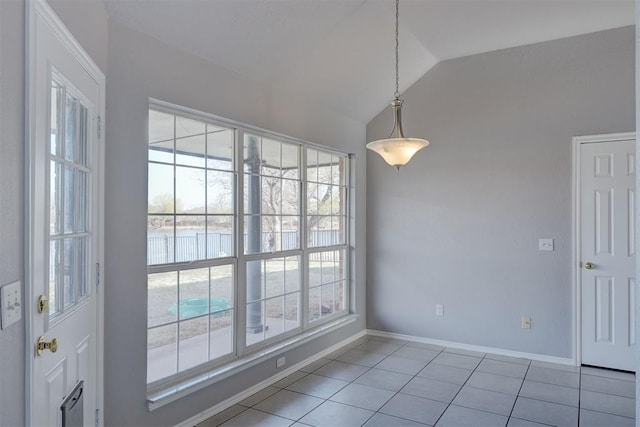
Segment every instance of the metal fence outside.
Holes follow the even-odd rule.
[[[230,232],[193,233],[193,235],[181,236],[176,236],[175,241],[172,235],[148,237],[147,254],[148,265],[153,265],[169,263],[230,256],[234,254],[234,235]],[[339,230],[313,230],[310,236],[311,247],[318,247],[335,245],[340,243]],[[299,238],[298,231],[283,231],[279,234],[280,239],[276,244],[278,250],[287,250],[299,248]],[[312,261],[328,260],[329,256],[325,253],[315,253],[310,256]],[[266,242],[269,237],[270,233],[262,233],[262,242]],[[245,247],[247,243],[246,233],[244,237]]]

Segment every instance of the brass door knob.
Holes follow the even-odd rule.
[[[594,264],[590,262],[586,262],[584,265],[584,266],[587,270],[591,270],[595,268],[595,265]]]
[[[57,338],[53,338],[51,341],[47,342],[44,337],[45,336],[41,336],[38,338],[36,350],[38,356],[41,356],[42,354],[45,350],[49,350],[53,353],[57,352],[58,346],[58,342]]]

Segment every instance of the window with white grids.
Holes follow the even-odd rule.
[[[152,103],[149,112],[148,167],[147,265],[148,273],[148,319],[147,382],[156,385],[185,378],[236,360],[301,333],[320,324],[348,313],[348,253],[347,226],[348,156],[292,139],[194,112]]]

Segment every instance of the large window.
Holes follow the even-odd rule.
[[[161,384],[176,377],[182,378],[245,356],[348,312],[347,215],[348,157],[286,138],[213,119],[204,115],[181,112],[154,104],[149,110],[147,255],[148,273],[148,383]]]

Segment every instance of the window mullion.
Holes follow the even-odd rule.
[[[352,236],[353,212],[352,207],[353,203],[352,196],[352,182],[354,182],[354,178],[352,174],[354,170],[353,166],[353,154],[349,154],[345,159],[344,174],[345,178],[344,187],[345,192],[343,201],[345,204],[344,212],[345,242],[347,246],[345,253],[345,286],[346,286],[344,298],[345,298],[344,307],[348,312],[351,312],[351,291],[355,284],[353,281],[352,258],[354,253],[351,236]]]
[[[236,275],[234,284],[236,300],[236,328],[234,332],[235,338],[235,350],[237,356],[241,356],[245,353],[246,347],[246,312],[247,308],[246,293],[246,282],[247,278],[246,269],[246,262],[244,242],[244,198],[245,194],[244,177],[244,129],[238,128],[236,132],[236,158],[235,167],[237,188],[235,192],[236,202],[236,246],[237,256]]]
[[[307,210],[307,147],[301,147],[300,160],[300,176],[301,180],[300,191],[300,243],[303,254],[301,257],[302,266],[301,273],[301,303],[302,329],[305,330],[308,328],[309,315],[309,267],[307,225]]]

